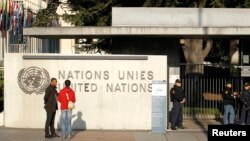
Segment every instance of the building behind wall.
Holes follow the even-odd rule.
[[[249,15],[245,14],[250,10],[246,9],[227,9],[219,8],[221,9],[205,8],[203,9],[195,8],[130,8],[118,8],[114,7],[112,10],[112,26],[103,28],[95,27],[90,27],[89,33],[83,32],[81,38],[108,38],[112,40],[111,47],[111,54],[127,54],[150,55],[168,55],[169,77],[176,78],[180,77],[180,72],[179,65],[182,58],[182,51],[180,47],[180,39],[185,38],[206,38],[210,37],[213,39],[217,39],[221,38],[228,39],[237,38],[241,41],[241,36],[245,35],[244,40],[249,40],[246,33],[241,32],[242,28],[247,28],[250,21]],[[67,39],[62,39],[66,36],[59,36],[56,38],[61,38],[59,43],[60,48],[57,48],[42,46],[42,51],[36,51],[39,52],[48,52],[49,49],[58,51],[56,53],[69,54],[74,54],[79,53],[76,49],[75,40],[76,36],[73,36]],[[73,25],[61,21],[61,25],[65,27],[69,27]],[[57,8],[57,14],[63,14],[65,9]],[[162,28],[161,34],[153,32],[159,28]],[[117,32],[116,34],[111,33],[111,29]],[[220,21],[222,15],[225,20]],[[244,46],[247,46],[248,42],[244,42]],[[148,33],[142,33],[147,30]],[[244,17],[244,21],[240,20]],[[79,38],[80,34],[77,33]],[[65,0],[61,1],[65,3]],[[235,13],[233,14],[227,14],[229,13]],[[223,28],[225,30],[219,30]],[[126,31],[126,34],[122,33]],[[174,81],[170,82],[174,84]],[[76,27],[80,29],[82,28]]]
[[[41,9],[43,9],[47,7],[47,5],[46,1],[42,0],[13,0],[14,4],[18,4],[18,5],[20,8],[22,4],[23,5],[24,19],[23,25],[20,27],[19,28],[17,33],[14,33],[13,30],[9,30],[6,35],[7,36],[3,38],[3,35],[1,35],[2,37],[0,40],[1,47],[0,52],[0,59],[3,60],[5,51],[6,52],[11,53],[26,52],[30,52],[34,51],[35,53],[35,49],[27,49],[28,47],[27,42],[27,38],[25,38],[22,34],[22,28],[25,27],[30,27],[31,25],[32,24],[27,22],[28,18],[28,15],[32,17],[28,20],[34,20],[31,18],[34,18],[34,13],[36,13]],[[33,44],[39,44],[39,41],[34,41],[34,39],[30,39],[33,40]],[[39,52],[41,49],[40,50],[36,50],[36,52]]]

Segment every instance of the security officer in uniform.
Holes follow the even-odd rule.
[[[173,130],[177,130],[177,128],[184,129],[183,124],[182,126],[183,118],[183,104],[185,101],[185,96],[183,91],[181,87],[181,83],[180,79],[177,79],[175,82],[175,84],[173,88],[171,88],[170,93],[171,100],[173,103],[172,113],[171,118],[171,129]]]
[[[240,122],[241,125],[245,125],[245,124],[249,125],[250,123],[250,87],[249,83],[245,83],[244,85],[244,89],[242,91],[240,96],[239,97],[242,103],[243,103],[241,111]],[[246,120],[246,116],[247,114],[247,118]]]

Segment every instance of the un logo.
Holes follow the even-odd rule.
[[[35,93],[38,94],[42,94],[50,83],[50,78],[49,74],[47,70],[43,68],[34,67],[30,67],[26,69],[24,67],[18,74],[18,79],[17,77],[19,87],[23,90],[24,93],[29,94]]]

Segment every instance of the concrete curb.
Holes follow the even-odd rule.
[[[0,115],[0,126],[3,126],[3,114],[5,113],[1,112]]]

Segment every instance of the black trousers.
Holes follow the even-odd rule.
[[[173,102],[173,106],[171,114],[171,127],[176,127],[176,126],[180,127],[182,126],[183,118],[183,108],[181,103],[179,102]]]
[[[55,129],[54,124],[56,112],[49,111],[45,111],[47,112],[47,116],[45,126],[45,135],[50,135],[50,131],[52,136],[54,133],[55,135]]]
[[[248,108],[244,105],[243,104],[241,112],[240,121],[239,123],[242,124],[250,124],[250,109],[246,109]]]

